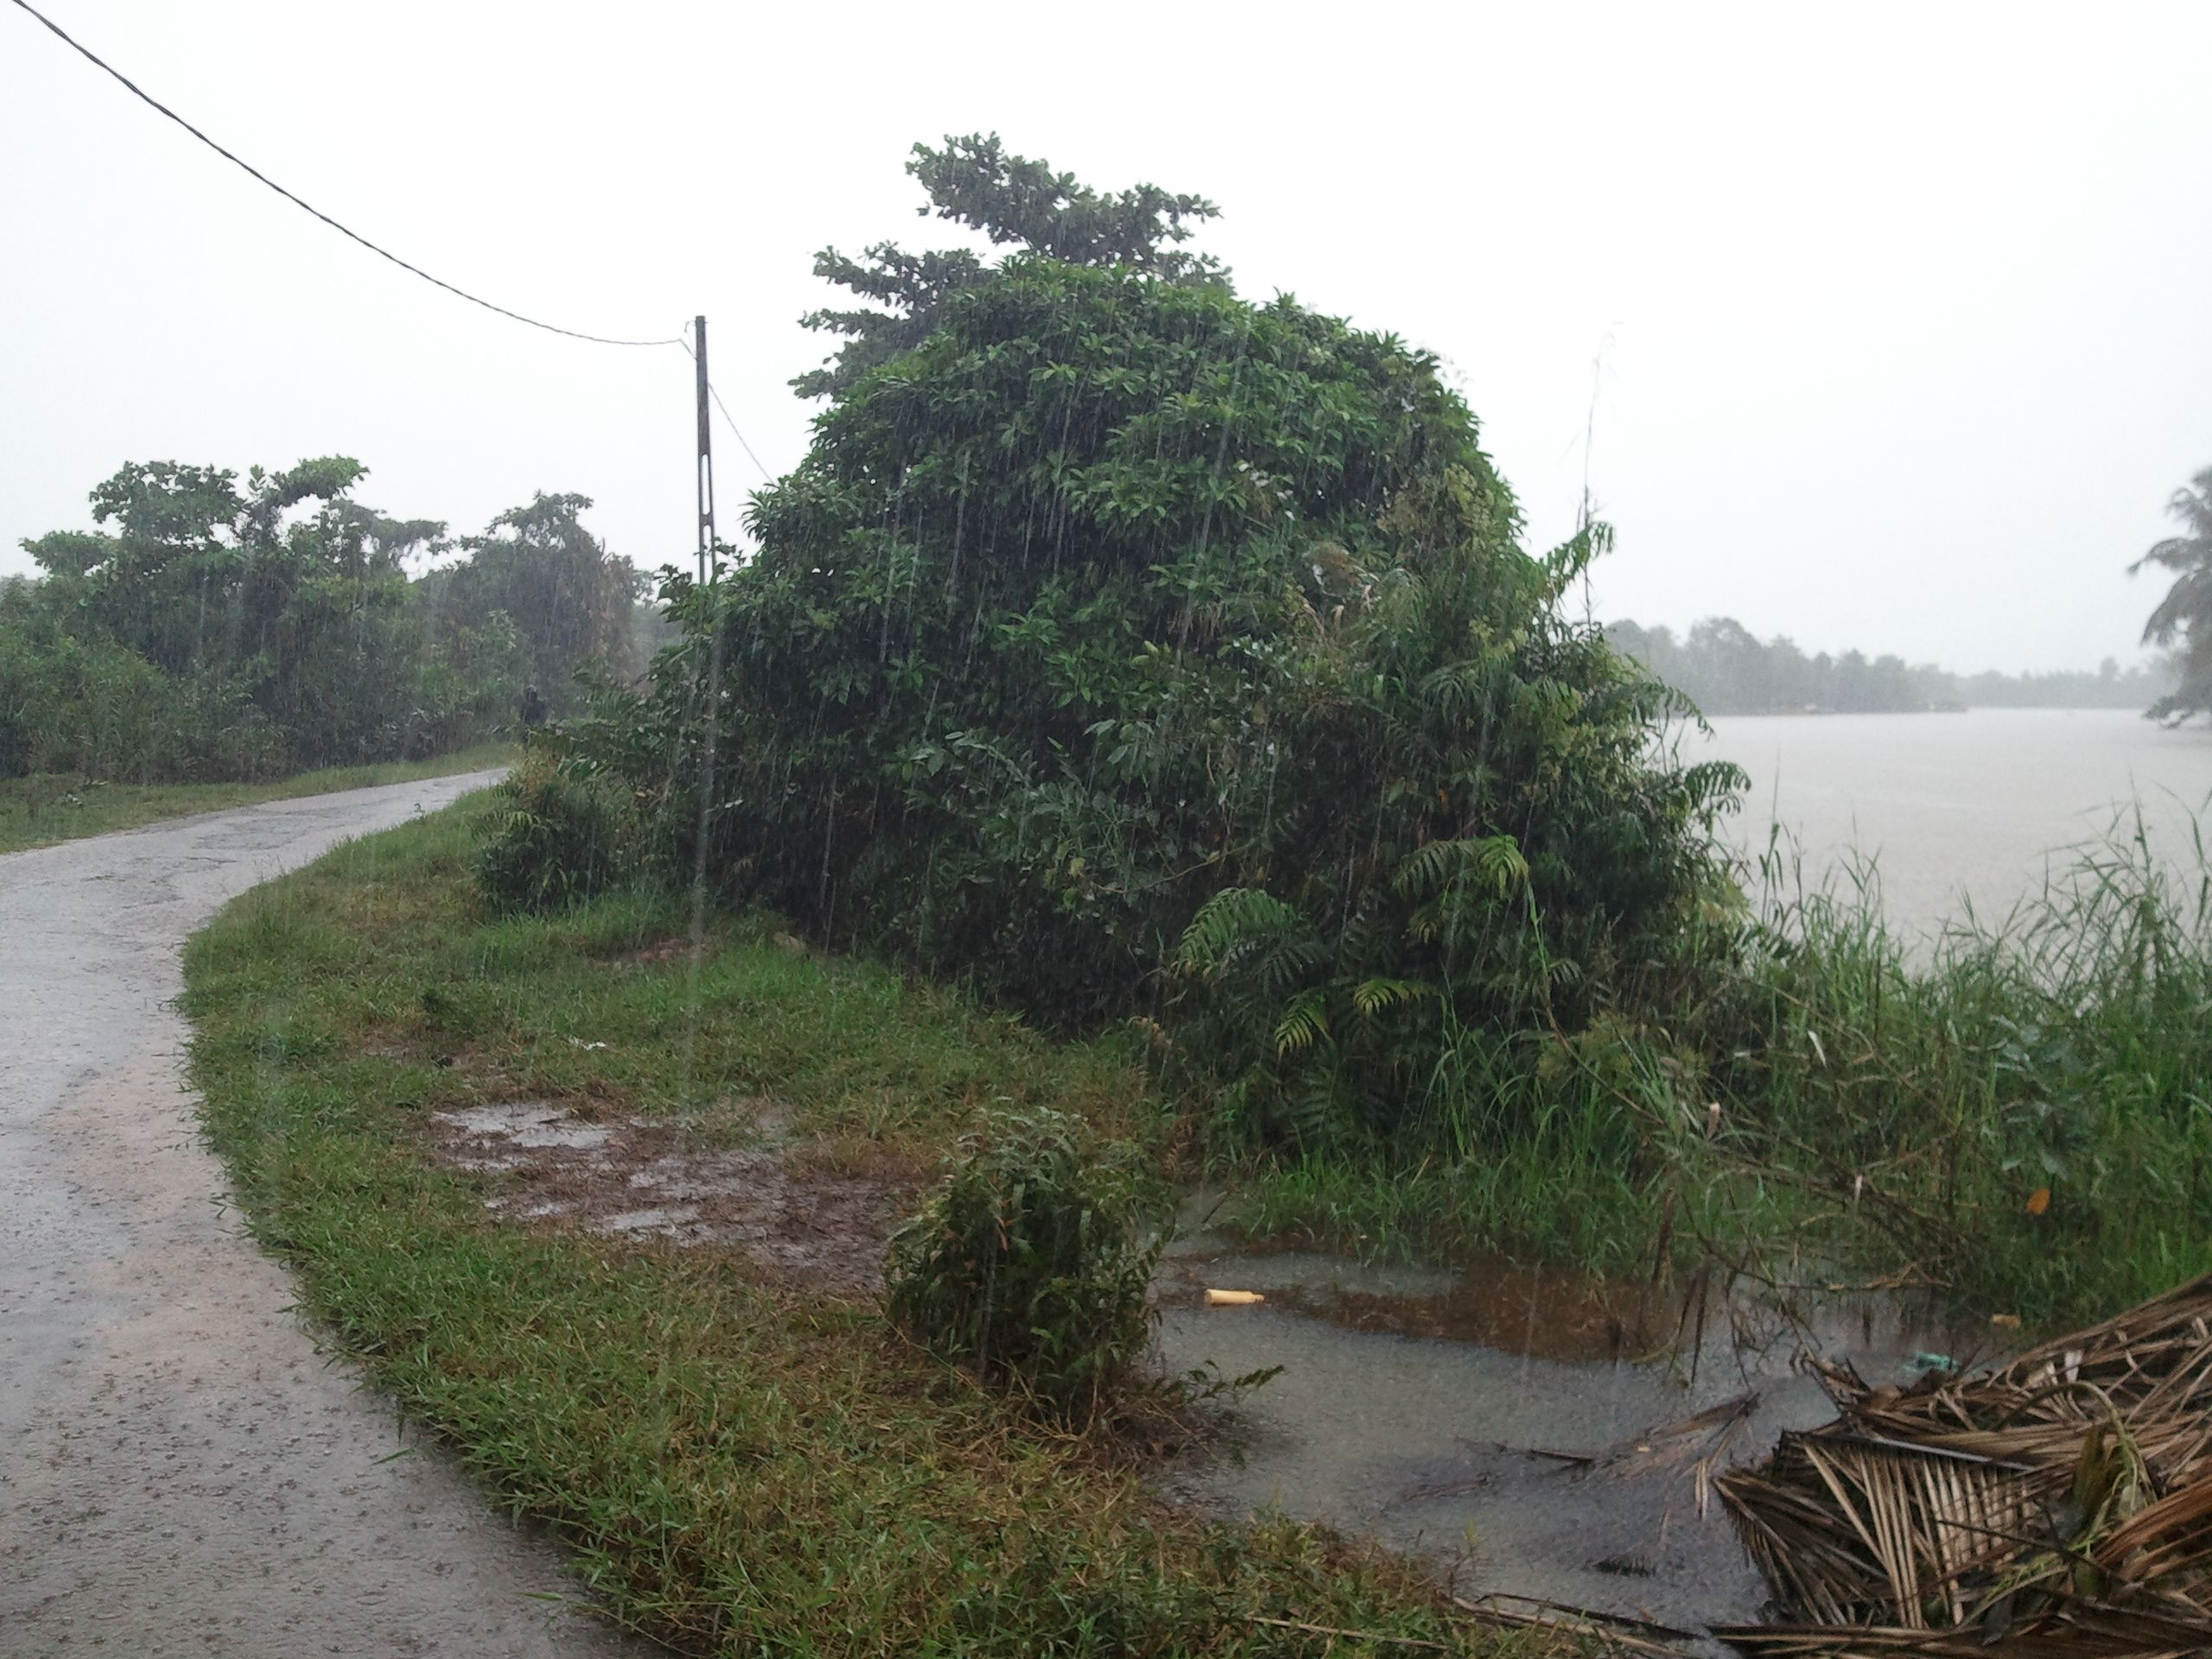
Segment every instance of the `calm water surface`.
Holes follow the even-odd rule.
[[[1874,856],[1885,908],[1893,922],[1916,932],[1931,933],[1961,915],[1968,899],[1980,915],[1994,920],[2040,887],[2053,855],[2102,834],[2119,810],[2139,802],[2154,847],[2173,864],[2194,867],[2190,823],[2212,796],[2212,727],[2165,730],[2131,712],[2096,710],[1980,710],[1958,715],[1718,718],[1711,741],[1685,738],[1685,758],[1732,760],[1749,773],[1753,785],[1728,835],[1748,851],[1764,849],[1770,823],[1798,838],[1808,886],[1857,852]]]
[[[1452,1269],[1373,1266],[1306,1253],[1252,1254],[1201,1236],[1178,1241],[1160,1275],[1160,1355],[1171,1375],[1211,1365],[1230,1377],[1280,1365],[1281,1373],[1239,1404],[1227,1442],[1184,1459],[1162,1481],[1168,1497],[1231,1519],[1280,1509],[1426,1560],[1462,1596],[1533,1597],[1688,1630],[1760,1618],[1768,1592],[1716,1503],[1700,1500],[1698,1460],[1720,1470],[1767,1455],[1782,1432],[1828,1421],[1834,1408],[1796,1359],[1802,1346],[1852,1363],[1869,1381],[1903,1383],[1931,1351],[1969,1363],[1988,1346],[1988,1332],[1945,1325],[1930,1307],[1898,1298],[1832,1299],[1791,1323],[1770,1304],[1713,1283],[1649,1290],[1482,1261]],[[1263,1291],[1264,1305],[1223,1309],[1205,1306],[1204,1286]],[[1695,1413],[1725,1416],[1710,1429],[1683,1423]]]

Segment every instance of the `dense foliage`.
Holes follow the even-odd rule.
[[[1454,1024],[1537,1020],[1570,1024],[1643,992],[1677,960],[1684,922],[1719,890],[1706,825],[1730,798],[1733,769],[1669,765],[1656,746],[1674,699],[1559,603],[1605,541],[1596,528],[1547,556],[1522,549],[1516,507],[1432,357],[1282,300],[1255,306],[1187,266],[1166,276],[1110,245],[1091,264],[1023,251],[936,301],[927,338],[856,377],[821,417],[809,457],[754,502],[758,554],[712,591],[672,590],[687,641],[662,658],[652,692],[598,728],[598,752],[666,799],[679,836],[705,822],[704,866],[732,891],[1066,1020],[1156,1012],[1182,1022],[1261,1126],[1304,1134],[1390,1126],[1422,1102],[1440,1032]],[[929,176],[932,198],[991,223],[998,165]],[[705,768],[697,696],[718,672],[715,781],[704,815],[691,788]]]
[[[458,747],[512,721],[524,681],[535,673],[550,698],[565,697],[574,666],[588,660],[627,668],[638,575],[581,528],[582,496],[544,497],[499,518],[485,536],[463,539],[464,561],[416,579],[409,562],[449,550],[442,523],[387,518],[353,497],[366,469],[347,457],[325,457],[275,474],[158,462],[129,464],[92,493],[95,531],[56,531],[23,543],[43,575],[0,585],[0,778],[48,770],[137,783],[247,780],[308,768],[419,757]]]
[[[628,560],[613,555],[580,521],[593,502],[581,494],[539,494],[530,504],[499,513],[483,534],[460,538],[465,559],[427,574],[420,582],[426,606],[443,630],[466,629],[470,619],[503,613],[517,628],[523,674],[557,715],[578,703],[575,669],[584,664],[621,677],[639,664],[639,603],[647,582]]]
[[[1629,620],[1608,625],[1608,639],[1710,715],[1918,712],[1968,708],[2142,708],[2165,692],[2172,676],[2164,664],[2123,667],[2109,657],[2094,671],[1958,674],[1929,664],[1910,664],[1892,654],[1870,659],[1859,651],[1808,655],[1785,635],[1762,642],[1737,620],[1723,616],[1701,619],[1680,639],[1665,625],[1646,628]]]
[[[2152,565],[2177,573],[2169,590],[2145,625],[2145,642],[2177,648],[2180,684],[2150,709],[2151,716],[2178,722],[2196,713],[2212,713],[2212,467],[2206,467],[2172,498],[2169,511],[2183,524],[2183,533],[2157,543],[2132,569],[2135,573]]]
[[[1777,846],[1753,882],[1755,917],[1698,989],[1656,1020],[1598,1020],[1564,1039],[1544,1030],[1454,1032],[1439,1055],[1439,1123],[1374,1157],[1281,1159],[1245,1181],[1229,1219],[1261,1235],[1448,1259],[1499,1250],[1640,1282],[1659,1264],[1713,1264],[1779,1287],[1848,1282],[1944,1287],[1959,1308],[2063,1324],[2126,1306],[2212,1267],[2212,868],[2192,842],[2155,847],[2141,823],[2128,821],[2055,861],[2049,882],[2007,913],[1962,917],[1935,939],[1886,923],[1871,869],[1822,882]]]

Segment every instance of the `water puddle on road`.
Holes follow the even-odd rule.
[[[1237,1402],[1224,1443],[1183,1459],[1162,1479],[1170,1498],[1228,1517],[1272,1509],[1432,1560],[1461,1597],[1508,1592],[1693,1630],[1758,1618],[1766,1592],[1715,1498],[1700,1509],[1700,1464],[1708,1474],[1765,1456],[1782,1431],[1827,1422],[1834,1414],[1815,1381],[1793,1363],[1803,1351],[1851,1363],[1870,1382],[1909,1382],[1931,1352],[1971,1363],[1993,1348],[1987,1328],[1946,1329],[1924,1297],[1827,1297],[1783,1312],[1770,1298],[1710,1282],[1662,1294],[1488,1262],[1453,1270],[1370,1266],[1312,1253],[1255,1253],[1203,1235],[1171,1246],[1160,1274],[1161,1359],[1173,1376],[1210,1366],[1231,1377],[1278,1365],[1281,1374]],[[1263,1292],[1258,1306],[1208,1307],[1207,1287]]]

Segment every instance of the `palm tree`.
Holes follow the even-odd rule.
[[[2147,711],[2148,715],[2176,725],[2199,712],[2212,712],[2212,467],[2196,474],[2190,486],[2174,493],[2169,512],[2183,524],[2183,532],[2159,542],[2130,568],[2131,575],[2153,564],[2179,572],[2170,590],[2149,618],[2144,634],[2144,643],[2171,647],[2178,644],[2179,685]]]

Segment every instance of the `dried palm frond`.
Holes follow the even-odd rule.
[[[2205,1652],[2202,1628],[2145,1615],[2119,1616],[2088,1611],[2050,1618],[2031,1627],[2014,1627],[1995,1640],[1980,1628],[1936,1631],[1884,1627],[1762,1626],[1716,1628],[1713,1633],[1753,1659],[2180,1659]]]
[[[2212,1277],[2205,1277],[2093,1328],[2041,1345],[1988,1375],[1929,1378],[1908,1389],[1872,1388],[1847,1365],[1816,1367],[1840,1414],[1822,1429],[1786,1436],[1766,1465],[1725,1475],[1715,1483],[1745,1546],[1784,1610],[1806,1624],[1732,1630],[1726,1638],[1753,1655],[1998,1652],[2059,1658],[2212,1651]]]
[[[1639,1478],[1689,1469],[1698,1515],[1707,1515],[1715,1485],[1714,1474],[1757,1409],[1760,1395],[1751,1390],[1726,1399],[1680,1421],[1650,1428],[1590,1454],[1541,1453],[1616,1478]]]

